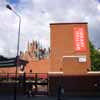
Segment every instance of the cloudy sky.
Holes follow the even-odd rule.
[[[27,46],[27,42],[29,41],[36,40],[40,40],[41,43],[44,47],[49,46],[50,46],[50,33],[49,24],[53,22],[88,22],[89,36],[90,40],[92,41],[96,48],[100,48],[100,25],[100,0],[0,0],[0,55],[9,56],[9,57],[17,55],[16,54],[17,41],[18,31],[18,17],[11,11],[5,7],[7,3],[8,4],[11,4],[14,10],[20,15],[22,20],[21,25],[21,33],[20,50],[24,51]]]

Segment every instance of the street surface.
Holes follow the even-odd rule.
[[[57,97],[43,96],[38,96],[30,97],[19,94],[19,96],[18,94],[16,100],[57,100]],[[67,97],[62,98],[62,100],[100,100],[100,96],[67,96],[69,97],[65,96]],[[0,94],[0,100],[14,100],[14,98],[13,94]]]

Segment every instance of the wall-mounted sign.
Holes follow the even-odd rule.
[[[86,57],[79,57],[79,62],[86,62]]]
[[[85,36],[86,33],[84,32],[84,28],[80,27],[75,27],[74,30],[74,42],[75,50],[78,51],[86,51],[87,50],[86,43],[86,36],[85,38],[86,34]]]

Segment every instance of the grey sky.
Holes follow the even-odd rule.
[[[49,46],[50,46],[50,33],[49,24],[53,22],[88,22],[89,36],[90,39],[98,49],[100,46],[100,28],[99,30],[100,24],[100,3],[96,0],[17,0],[20,2],[13,2],[12,4],[16,11],[20,14],[22,19],[21,28],[21,35],[20,50],[22,50],[24,51],[27,46],[27,42],[29,41],[36,40],[38,39],[44,47]],[[16,55],[15,51],[16,51],[17,38],[18,28],[18,17],[12,12],[8,10],[5,6],[8,2],[7,1],[9,0],[0,0],[0,42],[0,54],[7,56],[14,56]]]

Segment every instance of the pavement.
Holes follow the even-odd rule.
[[[17,96],[16,100],[57,100],[57,97],[55,96],[38,96],[30,97],[22,95],[17,95]],[[66,96],[61,99],[62,100],[100,100],[100,96]],[[0,94],[0,100],[14,100],[14,98],[13,94]]]

